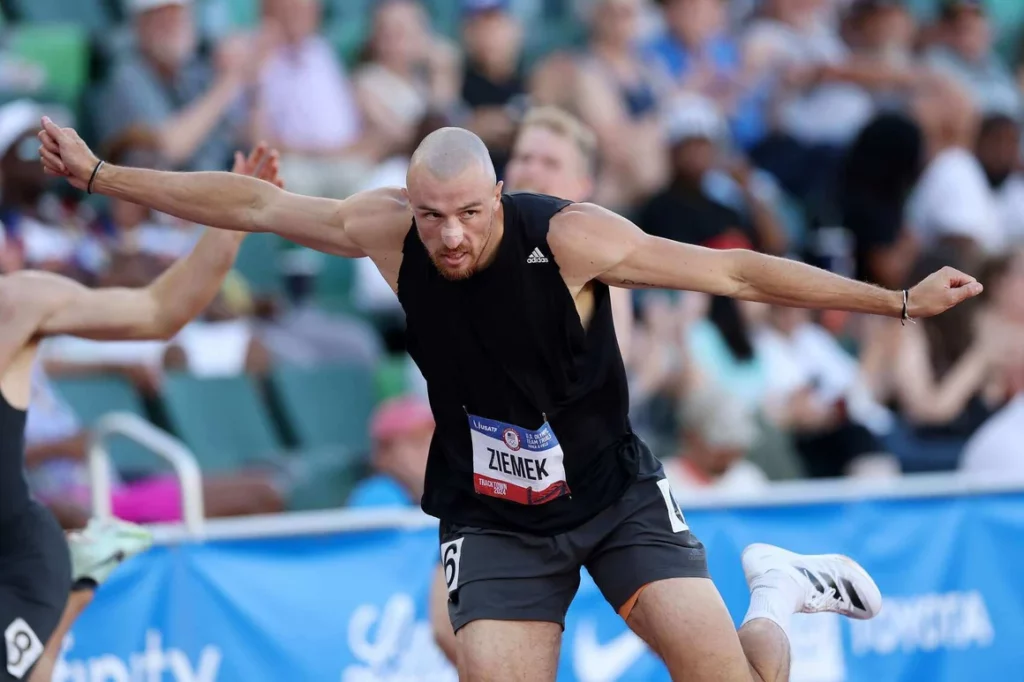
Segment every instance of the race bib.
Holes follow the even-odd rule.
[[[508,500],[519,504],[532,505],[542,504],[570,493],[565,477],[562,448],[547,422],[535,431],[469,414],[474,466],[474,488],[477,493]]]

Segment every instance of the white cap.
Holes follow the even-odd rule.
[[[188,6],[192,4],[192,0],[125,0],[127,10],[130,14],[135,15],[151,10],[167,6]]]
[[[667,112],[664,122],[666,135],[670,145],[696,138],[718,141],[725,137],[726,129],[725,119],[718,107],[712,100],[699,95],[687,94],[675,98],[668,103]]]
[[[761,430],[754,410],[737,397],[712,384],[708,383],[694,388],[684,399],[681,407],[682,425],[684,430],[698,434],[707,445],[714,447],[727,447],[747,451],[756,444]]]
[[[27,99],[21,99],[0,106],[0,156],[5,155],[17,139],[27,131],[37,129],[41,127],[42,110],[34,101]]]

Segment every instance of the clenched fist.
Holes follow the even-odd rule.
[[[908,313],[911,318],[926,317],[937,315],[962,302],[983,292],[983,286],[973,277],[949,267],[944,267],[926,278],[909,290],[908,301]]]
[[[64,177],[75,187],[85,191],[99,160],[73,128],[60,128],[46,116],[42,120],[43,129],[38,136],[42,145],[40,152],[44,169],[48,174]],[[279,156],[277,151],[269,149],[265,143],[261,143],[248,156],[236,151],[232,172],[252,176],[283,188],[283,182],[279,175]]]
[[[47,174],[66,177],[73,186],[81,190],[86,190],[90,178],[99,160],[74,129],[57,126],[49,117],[43,117],[42,122],[43,129],[38,135],[42,146],[40,151],[42,163]]]

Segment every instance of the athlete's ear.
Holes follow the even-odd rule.
[[[495,188],[495,206],[496,208],[500,205],[503,186],[503,181],[497,181]]]

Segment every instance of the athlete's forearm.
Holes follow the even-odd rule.
[[[732,275],[738,286],[734,296],[741,299],[794,307],[839,310],[896,317],[900,317],[903,310],[903,296],[901,291],[889,290],[851,279],[799,262],[744,250],[728,252]]]
[[[116,166],[104,164],[96,175],[93,186],[95,192],[132,202],[199,224],[237,231],[265,231],[269,229],[264,220],[265,209],[282,190],[267,182],[237,173],[216,172],[179,173]]]
[[[191,253],[174,264],[149,285],[148,289],[156,305],[157,326],[161,329],[164,336],[175,333],[207,307],[219,292],[226,276],[233,267],[244,233],[207,229]]]

